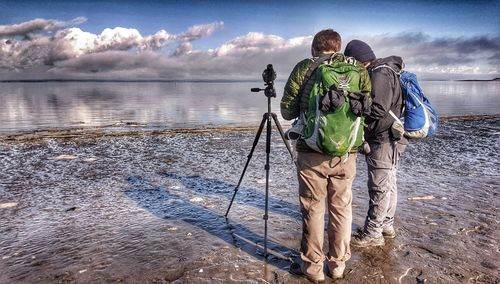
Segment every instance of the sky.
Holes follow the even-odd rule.
[[[407,69],[428,80],[457,79],[490,79],[500,77],[500,1],[383,1],[277,1],[148,1],[49,1],[0,0],[0,80],[44,79],[195,80],[247,80],[258,79],[268,63],[273,64],[278,74],[278,79],[285,80],[296,63],[310,56],[310,46],[314,33],[330,27],[341,34],[343,48],[351,39],[359,39],[368,43],[378,57],[397,55],[403,57]]]

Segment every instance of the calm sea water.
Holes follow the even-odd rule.
[[[148,127],[168,127],[231,126],[245,126],[258,125],[263,113],[267,111],[267,99],[263,93],[250,93],[250,87],[263,87],[262,82],[201,83],[186,82],[170,83],[154,82],[142,83],[132,82],[128,83],[106,82],[47,82],[45,83],[0,83],[0,132],[10,132],[58,127],[121,125],[129,123],[144,124]],[[500,82],[483,82],[425,81],[421,83],[427,95],[441,116],[471,114],[500,114]],[[279,114],[279,102],[285,82],[276,82],[277,98],[272,98],[272,107],[284,125],[289,124],[282,120]]]

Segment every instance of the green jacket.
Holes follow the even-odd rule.
[[[302,85],[305,84],[304,80],[309,67],[319,58],[315,58],[311,59],[305,59],[297,63],[290,75],[284,89],[283,97],[282,97],[280,105],[282,117],[286,120],[292,120],[299,117],[299,114],[306,111],[308,107],[308,95],[310,90],[305,90],[302,96],[299,96],[299,91]],[[361,89],[363,93],[371,94],[371,84],[368,72],[361,62],[356,61],[356,67],[358,67],[361,78]],[[308,147],[303,140],[299,140],[297,146],[297,150],[308,152],[314,151]],[[341,61],[345,60],[345,55],[338,53],[333,56],[333,61]],[[315,74],[313,73],[310,80],[315,81]],[[308,83],[307,87],[311,87],[313,85]]]

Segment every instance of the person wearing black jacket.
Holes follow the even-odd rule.
[[[351,239],[351,245],[358,247],[380,246],[385,244],[384,238],[394,238],[396,234],[393,225],[397,202],[396,172],[398,167],[399,159],[404,151],[408,142],[396,129],[395,120],[390,112],[400,118],[403,110],[403,95],[400,83],[399,77],[403,64],[402,57],[392,56],[385,58],[376,59],[375,55],[370,46],[361,40],[353,40],[347,44],[344,54],[362,62],[369,71],[372,87],[371,97],[372,101],[370,113],[365,119],[366,126],[365,131],[365,141],[369,144],[365,151],[368,174],[369,207],[364,226],[358,230],[358,234]]]

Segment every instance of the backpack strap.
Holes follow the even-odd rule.
[[[318,57],[311,59],[313,63],[308,69],[301,85],[298,92],[299,100],[304,94],[306,87],[310,82],[311,77],[316,69],[323,63],[328,60],[331,60],[331,55],[327,54],[324,54],[319,57]],[[301,127],[303,128],[306,122],[305,112],[300,112],[299,116],[294,123],[296,123]]]
[[[353,57],[346,57],[345,62],[354,66],[356,66],[356,62],[357,62],[355,58]]]
[[[400,76],[403,71],[403,69],[400,69],[402,70],[398,72],[391,67],[385,64],[378,66],[371,69],[372,71],[382,68],[387,68],[393,71],[396,75]]]
[[[314,72],[320,65],[326,61],[330,63],[332,62],[334,57],[339,54],[342,54],[335,52],[337,53],[329,54],[324,54],[319,57],[315,59],[313,59],[313,63],[309,68],[305,75],[303,83],[301,87],[301,90],[299,90],[299,94],[301,94],[303,90],[302,90],[305,86]],[[356,60],[352,57],[345,57],[344,55],[344,61],[350,64],[354,65],[356,64]]]
[[[330,62],[332,61],[334,56],[339,53],[335,53],[331,54],[322,54],[321,56],[311,59],[313,60],[313,64],[309,67],[307,71],[298,93],[299,99],[303,96],[307,86],[311,84],[312,81],[310,80],[313,74],[320,65],[327,61]],[[300,112],[298,119],[296,120],[298,124],[299,124],[304,127],[306,123],[306,119],[305,112]]]
[[[309,68],[307,71],[301,86],[298,93],[299,97],[300,98],[305,90],[315,70],[323,63],[328,60],[331,60],[331,57],[335,55],[325,54],[315,59],[313,59],[313,63]]]
[[[304,82],[307,82],[312,75],[313,72],[323,63],[328,60],[331,61],[333,56],[335,55],[335,53],[332,55],[328,54],[324,54],[317,58],[314,62],[309,68],[307,72],[305,77]]]
[[[393,117],[395,121],[399,121],[400,123],[400,119],[394,114],[395,113],[391,111],[393,110],[389,110],[389,112],[388,113]]]
[[[400,76],[404,70],[402,69],[398,72],[391,67],[385,64],[378,66],[371,69],[373,71],[381,68],[385,68],[389,69],[395,73],[399,80],[400,80]],[[402,106],[402,113],[404,113],[405,109],[405,103],[404,90],[401,81],[400,82],[401,89],[403,93],[402,101],[403,99]],[[388,110],[390,111],[388,113],[393,117],[395,121],[401,123],[401,122],[400,118],[397,117],[392,110]]]

